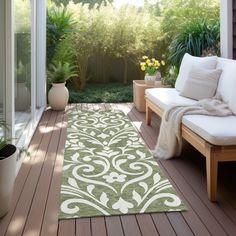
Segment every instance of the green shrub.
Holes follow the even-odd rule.
[[[131,84],[128,85],[124,85],[120,83],[109,83],[107,84],[88,84],[86,88],[82,91],[79,91],[69,86],[69,91],[70,95],[69,102],[74,103],[100,103],[104,102],[107,103],[128,102],[132,102],[133,100],[133,89]]]
[[[169,50],[169,59],[172,65],[179,67],[183,57],[186,52],[194,56],[202,56],[205,50],[210,50],[216,52],[213,54],[218,54],[219,50],[220,35],[220,31],[219,22],[213,22],[213,23],[200,20],[188,23],[182,28],[180,32],[174,39],[170,45]]]

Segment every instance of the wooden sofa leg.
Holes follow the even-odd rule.
[[[151,121],[152,111],[150,107],[146,104],[146,123],[147,125],[151,125]]]
[[[206,158],[206,165],[207,183],[207,187],[208,197],[210,201],[215,202],[217,199],[217,185],[218,167],[218,161],[216,157],[214,155],[212,151],[210,151],[210,153]]]

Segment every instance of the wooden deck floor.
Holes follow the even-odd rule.
[[[81,236],[101,236],[105,235],[114,236],[142,236],[162,235],[166,236],[173,235],[200,235],[204,236],[211,235],[236,235],[236,164],[232,163],[220,164],[219,175],[219,199],[218,203],[210,203],[207,198],[206,188],[205,167],[204,159],[198,152],[188,145],[185,145],[183,153],[179,158],[159,162],[161,166],[189,208],[187,212],[165,213],[89,218],[80,219],[62,220],[58,221],[58,211],[61,171],[63,160],[63,154],[66,135],[66,115],[62,112],[54,112],[47,110],[44,114],[30,144],[29,150],[32,157],[26,158],[16,179],[14,194],[10,211],[5,217],[0,220],[0,236],[6,235],[17,236],[23,235],[30,236],[42,235],[47,236],[55,235],[64,236],[76,235]],[[154,148],[159,130],[160,119],[157,117],[153,120],[151,128],[145,125],[144,114],[140,113],[130,104],[78,104],[77,109],[107,109],[111,108],[123,110],[138,129],[142,137],[150,149]]]

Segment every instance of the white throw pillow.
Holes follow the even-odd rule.
[[[180,95],[186,97],[197,100],[199,100],[212,97],[215,95],[219,79],[222,72],[222,70],[220,69],[215,69],[211,70],[205,69],[201,67],[196,66],[192,66],[189,72],[188,77],[185,82],[183,88],[180,92]]]
[[[185,81],[188,76],[190,69],[193,65],[206,69],[215,69],[217,64],[217,58],[216,56],[210,57],[196,57],[189,55],[191,54],[186,53],[183,58],[183,59],[181,63],[179,74],[177,78],[177,80],[175,84],[175,87],[177,91],[181,91],[183,87]]]

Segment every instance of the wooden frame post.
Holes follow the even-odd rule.
[[[146,102],[146,123],[147,125],[151,125],[152,110],[151,109]]]
[[[209,152],[210,153],[206,155],[206,167],[207,185],[207,189],[208,197],[210,201],[215,202],[217,199],[217,187],[218,169],[218,161],[216,153],[210,148]]]

